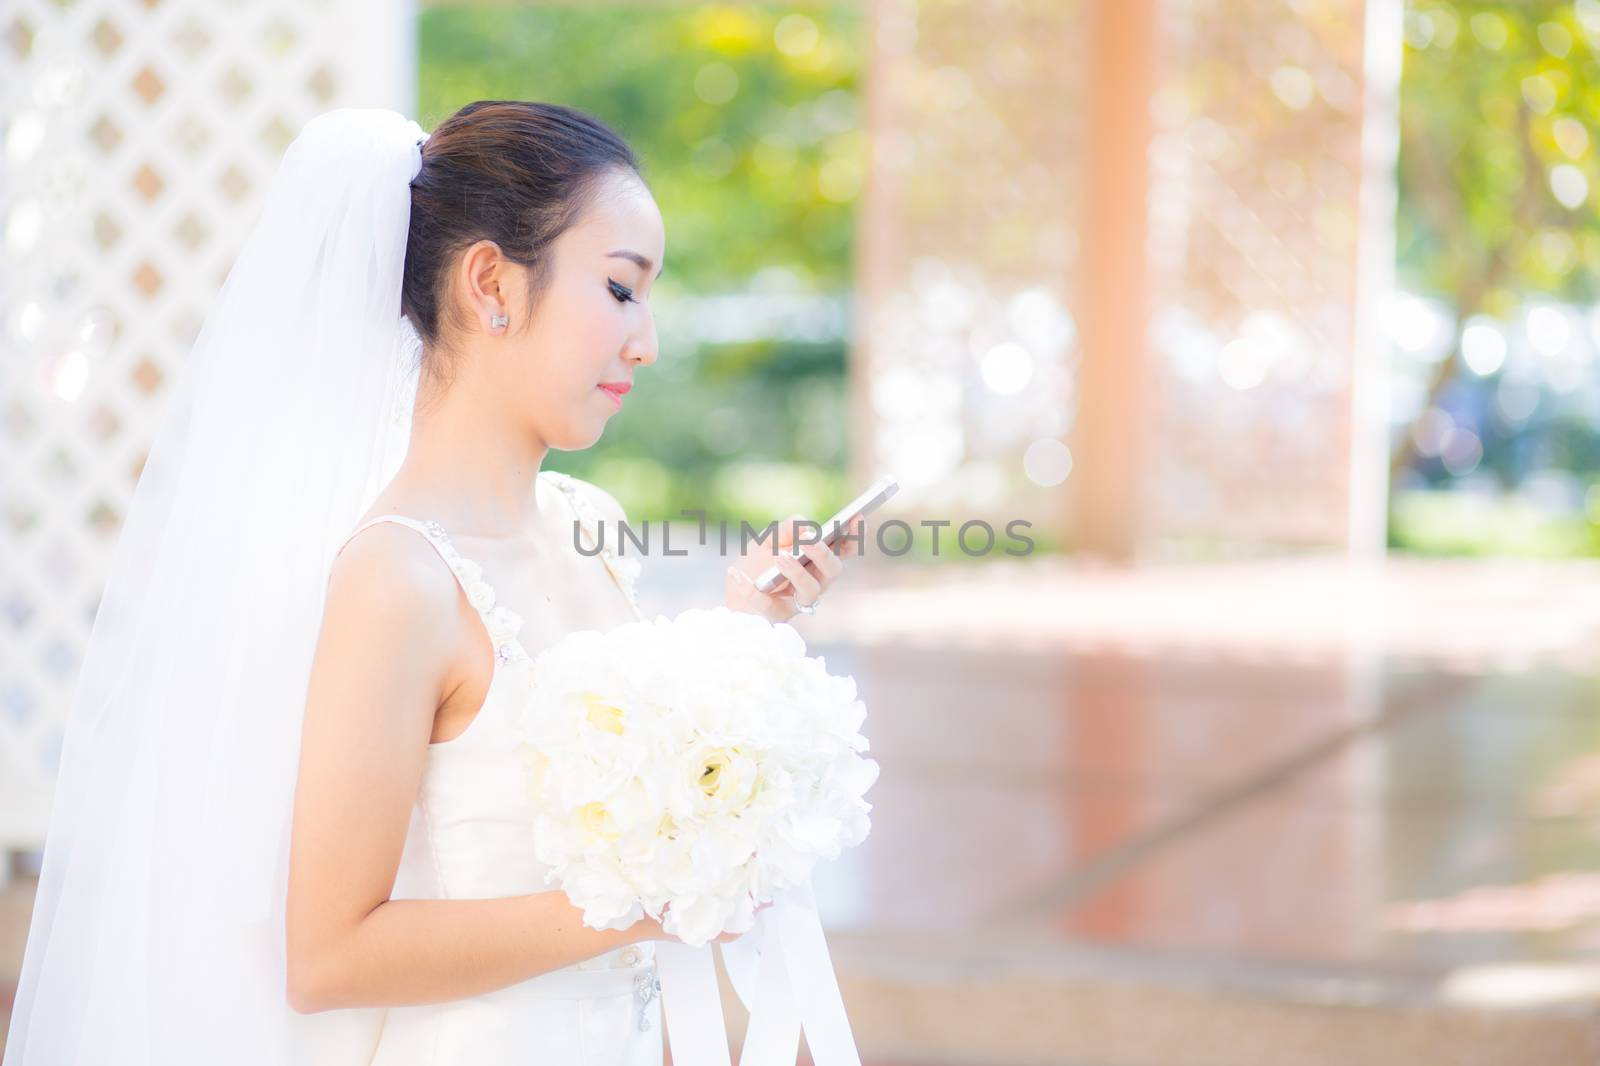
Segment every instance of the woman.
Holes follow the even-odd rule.
[[[527,804],[505,728],[514,679],[537,652],[573,629],[610,627],[640,615],[609,554],[591,554],[601,521],[622,513],[598,487],[539,469],[549,450],[589,448],[658,350],[648,299],[665,257],[663,223],[630,149],[603,123],[571,108],[484,100],[464,107],[428,136],[393,112],[337,111],[314,120],[289,149],[266,206],[199,337],[128,514],[74,701],[5,1066],[71,1063],[656,1063],[662,1050],[651,942],[666,935],[653,919],[619,932],[591,930],[531,858]],[[787,586],[763,595],[750,578],[774,562],[770,542],[756,545],[728,570],[725,604],[779,621],[812,607],[851,552],[806,544],[813,569],[780,552]],[[575,551],[575,521],[589,549]]]

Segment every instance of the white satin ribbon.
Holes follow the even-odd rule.
[[[730,1066],[730,1055],[713,961],[709,946],[694,948],[675,940],[664,940],[657,944],[655,953],[668,1038],[675,1066]]]
[[[796,1061],[802,1023],[790,983],[790,976],[779,923],[763,913],[757,927],[738,940],[721,945],[724,964],[750,1016],[740,1057],[740,1066],[792,1066]]]
[[[753,928],[737,940],[719,945],[730,980],[750,1015],[739,1066],[795,1066],[802,1028],[814,1066],[861,1066],[808,879],[784,891],[762,912]],[[675,941],[663,941],[656,951],[673,1062],[688,1066],[726,1066],[731,1061],[710,947],[692,948]]]

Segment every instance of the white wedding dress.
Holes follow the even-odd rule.
[[[349,537],[378,522],[398,522],[425,536],[449,566],[485,624],[496,654],[491,681],[482,707],[462,735],[430,745],[393,892],[393,898],[490,898],[550,891],[533,850],[533,813],[526,791],[525,764],[516,756],[510,727],[518,687],[513,678],[533,662],[517,638],[523,619],[496,600],[478,565],[460,555],[438,523],[387,513],[362,524]],[[386,1008],[370,1066],[659,1066],[663,1059],[659,984],[652,942],[630,945],[491,993],[444,1003]],[[546,470],[540,473],[561,488],[594,546],[596,514],[568,475]],[[618,576],[622,565],[606,547],[599,555],[641,619],[630,581]]]

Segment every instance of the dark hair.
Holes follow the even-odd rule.
[[[530,269],[530,303],[536,304],[549,282],[551,244],[582,217],[595,198],[605,175],[621,169],[642,177],[639,161],[624,140],[602,121],[579,110],[555,104],[509,100],[483,100],[465,105],[435,128],[422,147],[420,171],[412,181],[409,229],[403,272],[401,309],[425,343],[424,372],[441,381],[449,379],[449,367],[435,364],[453,360],[450,338],[463,324],[446,298],[448,272],[458,253],[478,240],[493,240],[508,258]]]

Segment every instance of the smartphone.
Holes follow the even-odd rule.
[[[884,475],[872,483],[867,489],[832,516],[822,527],[823,534],[821,542],[832,548],[856,517],[869,515],[898,491],[898,483],[892,475]],[[788,583],[780,567],[775,564],[760,575],[754,586],[763,593],[770,593],[781,584]],[[804,565],[810,565],[811,560],[796,549],[785,549],[788,555],[802,559]]]

